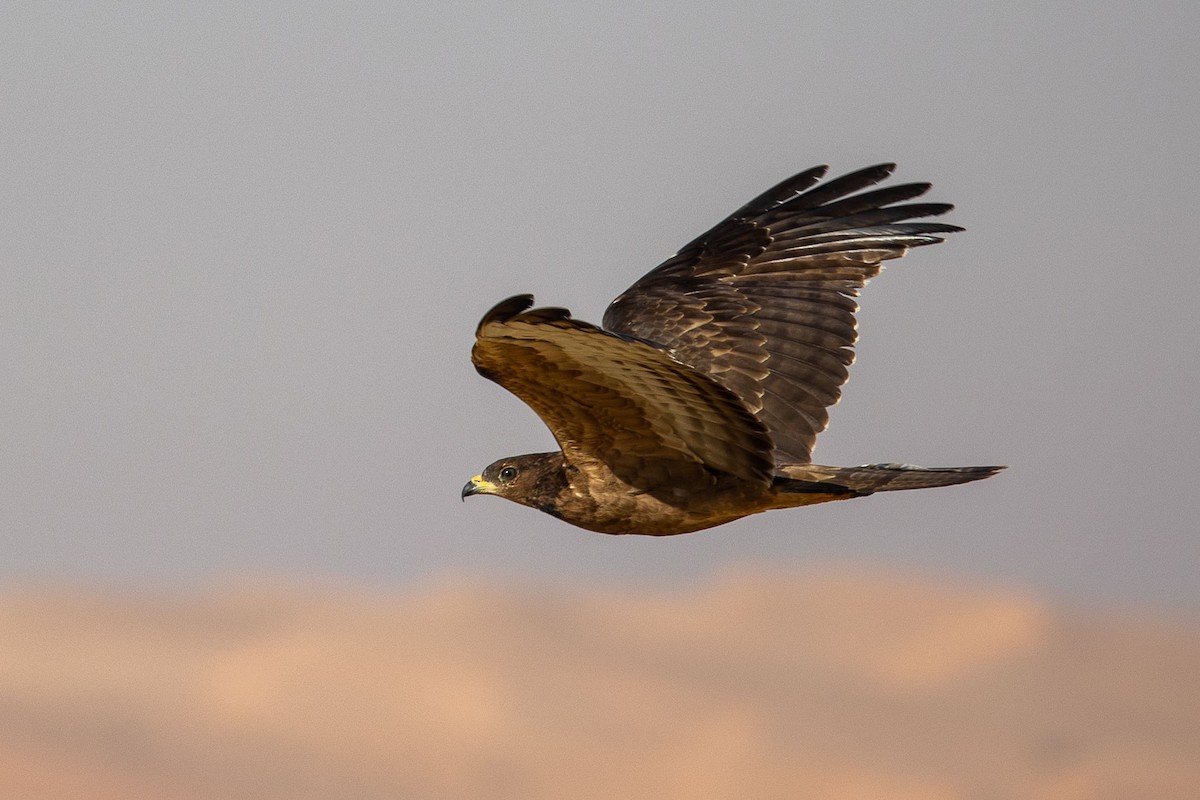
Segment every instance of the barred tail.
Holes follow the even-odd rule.
[[[808,464],[802,465],[785,465],[778,467],[775,482],[776,491],[786,493],[842,494],[860,496],[876,492],[940,487],[970,482],[990,477],[1006,467],[1000,466],[947,467],[928,468],[906,464],[886,463],[849,467],[828,467]]]

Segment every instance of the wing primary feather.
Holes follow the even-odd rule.
[[[918,203],[871,209],[834,219],[819,219],[792,228],[795,232],[820,233],[856,230],[861,227],[869,227],[903,221],[911,218],[942,215],[952,210],[954,205],[946,203]]]
[[[897,166],[893,163],[885,163],[865,168],[846,174],[815,187],[802,195],[804,207],[815,208],[824,203],[864,189],[874,185],[890,176]]]
[[[828,165],[820,165],[808,169],[784,180],[756,197],[729,215],[730,219],[755,217],[789,201],[807,190],[819,181],[828,171]]]
[[[513,296],[499,302],[483,315],[476,329],[476,336],[488,324],[505,322],[515,317],[533,306],[534,302],[534,295],[526,293]]]
[[[841,218],[860,211],[888,206],[921,196],[927,192],[931,185],[927,183],[911,183],[885,187],[852,195],[830,203],[814,207],[805,202],[803,206],[826,218]],[[778,216],[789,210],[789,204],[784,204],[774,211],[773,216]],[[807,196],[799,196],[795,202],[807,200]]]

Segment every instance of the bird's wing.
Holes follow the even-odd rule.
[[[471,359],[480,373],[520,397],[545,422],[568,457],[578,462],[599,459],[625,482],[651,493],[711,485],[716,471],[766,485],[772,476],[771,441],[764,428],[733,393],[708,376],[676,361],[666,351],[571,318],[567,310],[559,308],[532,309],[532,295],[520,295],[501,302],[486,314],[479,325]]]
[[[754,199],[631,286],[609,306],[604,317],[605,328],[661,345],[680,361],[710,375],[738,395],[771,433],[776,463],[809,463],[816,437],[828,424],[828,407],[837,402],[853,359],[858,291],[882,269],[882,261],[903,256],[910,247],[941,242],[941,234],[962,230],[954,225],[906,220],[939,215],[953,208],[945,203],[905,203],[927,191],[929,183],[903,184],[862,192],[890,175],[895,165],[885,164],[865,169],[819,184],[827,168],[817,167],[793,176]]]

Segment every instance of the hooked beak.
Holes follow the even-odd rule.
[[[463,501],[469,496],[479,494],[493,494],[496,487],[493,483],[484,479],[482,475],[476,475],[467,482],[463,488],[461,493],[461,497]]]

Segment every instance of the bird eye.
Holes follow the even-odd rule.
[[[503,481],[510,481],[517,476],[517,469],[510,466],[502,468],[499,472],[499,478]]]

